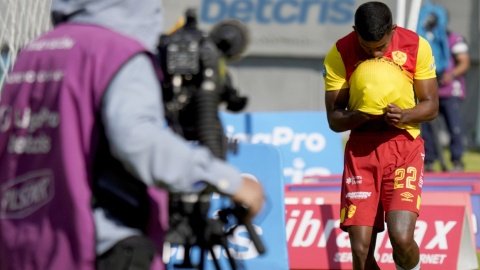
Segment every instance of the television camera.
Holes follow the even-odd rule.
[[[228,148],[236,152],[235,142],[228,142],[218,115],[218,109],[221,103],[225,101],[227,110],[238,111],[244,108],[248,98],[239,96],[237,91],[232,86],[226,67],[226,62],[238,59],[248,46],[249,36],[247,27],[241,21],[230,19],[224,21],[213,27],[210,33],[206,33],[197,28],[196,10],[190,8],[186,13],[186,21],[182,27],[169,35],[162,35],[159,46],[160,60],[163,76],[162,85],[165,114],[171,128],[188,140],[196,141],[209,148],[215,157],[225,159]],[[208,218],[207,213],[210,207],[211,188],[199,193],[170,193],[170,229],[165,238],[163,259],[166,264],[170,258],[170,246],[175,245],[185,246],[185,258],[182,264],[175,265],[176,268],[193,268],[204,269],[206,254],[210,252],[216,269],[221,270],[212,246],[219,245],[225,249],[232,270],[238,268],[227,246],[227,236],[232,234],[234,227],[228,230],[223,229],[232,219],[245,226],[259,254],[265,253],[265,249],[251,223],[243,221],[248,212],[248,205],[232,205],[228,208],[219,211],[216,219]],[[199,246],[201,250],[200,265],[194,266],[190,259],[190,249],[195,246]]]

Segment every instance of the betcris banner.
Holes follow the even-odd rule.
[[[192,7],[198,9],[200,27],[205,30],[209,30],[212,26],[224,19],[231,18],[243,21],[249,28],[251,32],[251,42],[247,54],[261,56],[324,57],[332,47],[337,40],[351,32],[355,12],[358,6],[367,1],[353,0],[200,0],[163,0],[165,13],[165,32],[170,29],[187,8]],[[389,6],[393,13],[395,12],[395,0],[382,1]]]
[[[258,269],[281,270],[289,270],[288,253],[286,235],[286,216],[284,198],[284,186],[282,172],[282,161],[281,154],[278,148],[270,145],[254,145],[241,143],[236,154],[229,153],[227,159],[229,163],[236,167],[243,173],[259,181],[263,186],[266,198],[266,202],[262,211],[253,220],[252,224],[266,249],[265,254],[259,255],[244,226],[239,226],[228,239],[229,250],[236,262],[238,269]],[[229,205],[230,199],[214,194],[211,200],[210,217],[215,217],[216,211]],[[171,253],[171,261],[167,267],[168,270],[178,269],[172,266],[182,262],[184,258],[184,248],[174,247]],[[221,269],[231,269],[224,249],[216,245],[213,250],[216,258],[218,258]],[[205,269],[210,270],[215,269],[211,256],[209,254]],[[194,263],[199,263],[199,250],[192,251],[191,258]]]

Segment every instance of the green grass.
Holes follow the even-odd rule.
[[[477,260],[480,264],[480,252],[477,252]],[[477,270],[480,270],[480,268],[477,268]]]
[[[474,151],[468,151],[463,154],[462,160],[465,165],[465,171],[468,172],[480,172],[480,152]],[[446,163],[447,169],[448,169],[452,168],[452,164],[450,160],[450,152],[446,149],[444,152],[444,158]],[[436,172],[441,172],[441,168],[439,160],[434,163],[434,168]]]

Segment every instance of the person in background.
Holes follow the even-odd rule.
[[[450,144],[449,148],[451,153],[451,159],[453,166],[452,171],[464,171],[464,165],[461,160],[463,153],[463,135],[461,127],[461,118],[460,114],[461,102],[466,98],[466,86],[464,74],[468,71],[470,64],[468,50],[468,46],[464,38],[458,33],[447,31],[448,37],[448,45],[451,53],[447,68],[442,73],[438,78],[439,88],[439,112],[444,118],[450,137]],[[422,137],[425,142],[425,171],[434,171],[433,165],[434,161],[439,157],[435,147],[432,129],[430,124],[422,124]]]

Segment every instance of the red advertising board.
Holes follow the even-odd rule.
[[[348,234],[339,229],[340,219],[340,205],[312,205],[286,205],[287,213],[287,222],[286,227],[290,265],[290,269],[352,269],[352,259]],[[459,206],[422,206],[421,214],[417,221],[415,233],[415,240],[420,247],[422,270],[436,269],[434,270],[473,269],[477,268],[463,268],[476,264],[475,249],[472,241],[466,243],[470,237],[468,222],[465,222],[465,207]],[[392,257],[392,249],[387,232],[377,235],[377,245],[375,255],[381,269],[395,269]],[[472,262],[466,262],[472,255],[473,254]]]
[[[462,206],[466,207],[467,213],[469,218],[470,226],[471,236],[475,244],[475,236],[477,232],[477,218],[472,211],[472,203],[470,197],[470,192],[458,192],[446,191],[444,192],[422,192],[422,202],[421,200],[422,208],[427,205],[446,206]],[[286,188],[285,197],[285,205],[310,204],[315,204],[319,205],[328,204],[338,204],[340,201],[340,197],[338,192],[324,191],[291,191]]]

